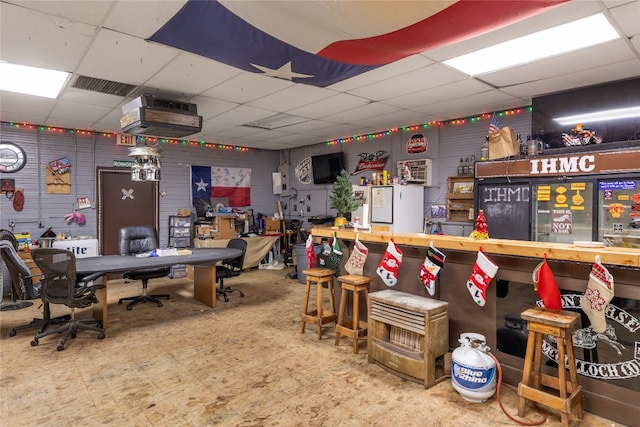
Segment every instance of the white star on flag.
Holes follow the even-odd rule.
[[[197,187],[197,192],[202,191],[206,192],[207,191],[206,188],[208,184],[209,183],[203,182],[205,181],[201,178],[199,182],[195,183]]]
[[[251,65],[261,70],[266,76],[280,78],[286,80],[292,81],[293,77],[304,78],[313,77],[312,75],[300,74],[301,73],[292,72],[291,67],[291,60],[277,69],[273,69],[266,67],[258,65],[252,63]]]

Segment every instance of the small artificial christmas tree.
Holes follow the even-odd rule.
[[[329,197],[329,207],[337,210],[337,216],[334,226],[344,226],[347,222],[345,216],[346,214],[354,211],[359,207],[353,191],[352,184],[349,179],[347,171],[343,169],[337,179],[333,186],[332,193]]]
[[[469,237],[476,239],[488,239],[489,237],[486,221],[485,215],[483,210],[480,210],[476,220],[475,227],[474,231],[472,231]]]

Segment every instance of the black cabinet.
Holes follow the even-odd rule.
[[[192,247],[193,233],[193,228],[190,216],[169,215],[169,220],[168,235],[169,233],[168,243],[168,247],[179,248],[187,248]]]

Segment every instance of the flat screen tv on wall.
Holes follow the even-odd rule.
[[[324,155],[312,156],[312,166],[313,180],[314,184],[321,184],[334,183],[342,170],[345,169],[345,160],[343,151]]]

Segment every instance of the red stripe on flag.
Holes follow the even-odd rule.
[[[250,195],[251,187],[213,187],[211,192],[211,196],[215,198],[220,197],[229,197],[229,206],[234,207],[245,207],[251,205],[250,199]]]
[[[461,0],[449,7],[419,22],[396,31],[378,36],[360,39],[338,41],[330,44],[316,54],[321,57],[350,64],[365,65],[376,65],[390,63],[411,55],[483,34],[519,21],[542,12],[549,8],[568,1],[569,0],[541,0],[537,1],[525,0],[512,1],[478,0]]]

